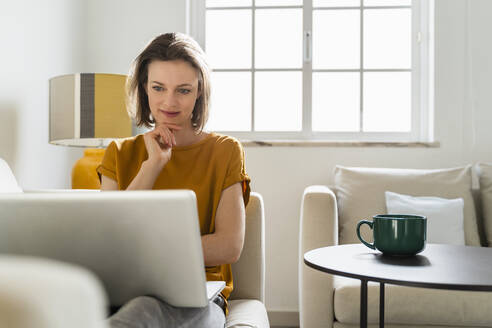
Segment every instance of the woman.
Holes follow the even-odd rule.
[[[110,327],[223,327],[227,310],[227,299],[233,289],[231,264],[238,260],[243,246],[245,223],[245,207],[249,198],[249,178],[244,169],[244,153],[240,143],[231,137],[203,131],[208,115],[210,91],[210,72],[200,46],[188,36],[178,33],[169,33],[155,37],[134,61],[127,80],[128,109],[138,124],[153,128],[149,133],[115,141],[108,146],[102,164],[97,168],[102,177],[100,190],[183,189],[190,189],[196,192],[207,280],[226,280],[226,287],[216,300],[203,309],[175,308],[159,300],[149,297],[139,297],[129,302],[109,319]]]

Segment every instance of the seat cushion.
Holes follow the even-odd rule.
[[[339,215],[339,244],[359,243],[356,233],[356,224],[363,219],[370,219],[373,215],[386,213],[385,196],[385,190],[413,196],[431,196],[451,199],[460,198],[464,199],[464,219],[465,241],[466,245],[480,246],[480,240],[477,225],[475,209],[471,191],[472,185],[472,177],[471,166],[457,168],[428,170],[406,169],[368,168],[352,168],[339,166],[335,167],[335,185]],[[368,228],[361,231],[365,240],[372,242],[372,235]]]
[[[385,323],[392,324],[423,325],[443,325],[472,327],[477,326],[492,326],[492,311],[490,311],[492,302],[492,292],[449,291],[445,290],[410,287],[392,285],[386,284],[385,289]],[[358,324],[360,319],[360,280],[340,277],[335,277],[334,309],[336,321],[346,324]],[[368,282],[368,323],[379,323],[379,283]]]
[[[487,241],[489,247],[492,247],[492,164],[480,163],[478,166],[479,181],[482,207],[483,218],[483,222],[485,230],[485,234]]]
[[[226,323],[225,327],[251,327],[266,328],[270,327],[266,309],[263,303],[257,300],[249,300],[246,299],[242,300],[229,300],[229,313],[227,317]]]

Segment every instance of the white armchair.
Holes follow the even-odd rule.
[[[49,327],[78,327],[78,325],[68,323],[75,314],[82,315],[86,314],[91,316],[86,320],[80,320],[81,327],[103,327],[89,322],[95,318],[101,318],[106,311],[106,302],[103,290],[98,281],[92,276],[93,281],[89,283],[90,275],[87,271],[84,277],[79,271],[80,282],[70,276],[75,271],[74,266],[57,262],[57,266],[53,261],[50,265],[50,271],[56,272],[52,276],[58,278],[50,281],[48,273],[41,276],[37,279],[31,279],[32,291],[45,297],[29,297],[29,288],[25,288],[22,284],[22,280],[12,280],[12,290],[18,290],[20,297],[16,300],[17,304],[27,304],[32,311],[16,312],[25,316],[35,318],[38,313],[47,313],[52,317],[49,322],[61,322],[58,326],[53,324]],[[264,241],[264,214],[262,195],[252,192],[246,209],[246,232],[243,250],[239,261],[232,265],[234,280],[234,289],[229,302],[229,314],[227,318],[226,327],[252,327],[265,328],[270,327],[264,303],[265,258]],[[0,158],[0,192],[21,192],[9,167],[4,161]],[[19,266],[17,272],[19,276],[29,275],[29,271],[48,272],[44,268],[49,266],[40,260],[26,260],[24,266]],[[50,197],[56,198],[57,194],[50,190],[34,190],[27,193],[44,193],[44,200],[49,201]],[[90,284],[94,285],[85,294],[79,297],[79,286]],[[0,295],[0,314],[10,310]],[[55,213],[56,208],[47,208],[31,209],[34,216],[37,210],[41,211],[52,210],[54,215],[61,215]],[[0,317],[0,328],[7,327],[29,327],[24,324],[2,326]],[[70,213],[70,205],[68,202],[65,209],[62,213]],[[45,301],[51,295],[57,297],[56,301]],[[3,294],[7,299],[14,294]],[[2,188],[3,182],[8,182],[8,186]],[[31,325],[44,328],[44,325]],[[79,305],[84,301],[88,305]],[[0,212],[0,226],[2,216]],[[56,306],[63,303],[63,307]],[[0,259],[0,269],[2,264]]]

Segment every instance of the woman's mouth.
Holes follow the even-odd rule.
[[[178,116],[180,112],[178,111],[168,111],[160,110],[160,112],[162,112],[165,116],[170,117],[174,117]]]

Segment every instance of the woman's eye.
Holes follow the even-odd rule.
[[[159,91],[163,90],[163,88],[158,86],[153,86],[153,89],[157,91]]]
[[[191,90],[185,89],[180,89],[179,92],[183,94],[187,94],[191,92]]]

